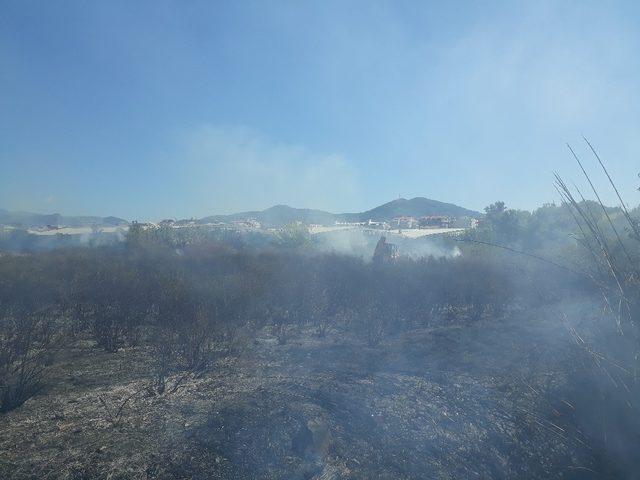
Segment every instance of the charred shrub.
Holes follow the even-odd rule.
[[[201,307],[196,310],[195,316],[190,322],[186,322],[180,329],[178,334],[179,352],[183,364],[183,368],[194,373],[199,374],[204,373],[209,366],[212,357],[215,337],[214,334],[216,330],[209,312],[206,308]]]
[[[106,351],[112,353],[117,352],[120,347],[124,344],[125,332],[125,326],[117,306],[105,305],[94,309],[91,330],[93,337],[97,345]]]
[[[53,345],[56,337],[52,323],[45,314],[24,314],[8,313],[0,317],[0,412],[5,412],[18,407],[30,398],[40,392],[46,379],[46,367],[50,364]]]
[[[172,321],[168,323],[161,323],[153,328],[153,332],[150,339],[151,355],[153,364],[151,391],[158,394],[165,393],[168,387],[168,382],[171,377],[177,375],[169,391],[176,391],[189,374],[199,376],[205,373],[209,366],[212,359],[216,328],[213,324],[212,318],[208,316],[207,310],[202,307],[197,307],[192,317],[189,311],[185,312],[185,316],[179,321],[177,317],[171,317]]]
[[[167,329],[158,329],[151,338],[152,372],[151,382],[149,386],[149,391],[153,394],[157,394],[162,395],[167,389],[167,384],[171,375],[179,370],[179,360],[177,336],[174,332]]]
[[[88,262],[74,271],[74,275],[70,282],[72,291],[70,295],[78,331],[87,330],[98,346],[108,352],[114,353],[126,345],[133,345],[138,342],[139,328],[147,319],[153,307],[153,303],[149,292],[158,286],[151,281],[154,275],[154,269],[135,258],[128,258],[117,252],[105,252],[98,250]]]

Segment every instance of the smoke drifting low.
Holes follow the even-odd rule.
[[[461,254],[460,249],[445,238],[432,236],[426,236],[414,239],[404,237],[398,234],[386,231],[355,229],[345,229],[314,235],[316,248],[321,251],[352,255],[370,260],[376,245],[381,236],[385,236],[388,242],[397,246],[397,251],[400,256],[415,259],[427,257],[442,258],[448,258],[455,257]]]

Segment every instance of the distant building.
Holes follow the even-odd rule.
[[[419,222],[419,228],[451,228],[452,220],[449,216],[435,215],[430,216],[426,216],[420,217]]]
[[[386,222],[382,221],[374,221],[370,218],[367,223],[366,221],[366,226],[370,228],[381,229],[388,229],[390,225]]]
[[[237,227],[240,227],[250,229],[260,229],[261,227],[261,223],[257,220],[253,218],[248,218],[246,219],[233,221],[232,224]]]
[[[348,227],[357,226],[363,226],[367,225],[367,222],[347,222],[335,221],[335,226],[350,226]]]
[[[159,225],[151,222],[132,222],[132,223],[137,225],[143,229],[156,229],[160,226]]]
[[[399,228],[399,229],[403,228],[407,229],[418,228],[418,220],[411,216],[400,216],[392,219],[391,224],[394,228]]]
[[[191,227],[196,226],[200,223],[194,218],[189,218],[191,219],[184,219],[178,220],[174,222],[173,226],[178,227]]]

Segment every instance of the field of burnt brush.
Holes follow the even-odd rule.
[[[379,263],[357,257],[313,252],[305,242],[287,248],[255,249],[224,241],[202,241],[178,246],[167,242],[142,243],[134,239],[113,247],[65,249],[0,257],[0,478],[324,478],[631,478],[638,467],[637,367],[634,300],[620,296],[615,282],[595,268],[587,272],[521,255],[491,246],[482,228],[473,237],[461,238],[462,255],[449,258],[400,259]],[[501,208],[488,214],[497,233],[513,224],[514,213]]]

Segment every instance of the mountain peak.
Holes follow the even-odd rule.
[[[479,217],[480,213],[459,206],[454,204],[441,202],[423,197],[415,197],[409,200],[400,198],[359,214],[356,214],[359,221],[365,221],[369,220],[380,221],[388,221],[396,217],[403,216],[410,216],[417,217],[435,215],[441,215],[453,217]]]
[[[412,216],[417,217],[433,215],[443,215],[453,217],[480,217],[480,213],[453,204],[441,202],[423,197],[415,197],[411,199],[406,199],[401,197],[364,212],[335,214],[320,210],[301,208],[296,208],[281,204],[276,205],[261,211],[244,212],[230,215],[217,215],[203,218],[199,221],[203,223],[214,222],[228,222],[252,218],[257,220],[265,226],[279,226],[298,221],[309,224],[333,225],[337,221],[343,221],[358,222],[371,220],[380,221],[388,221],[399,216]]]

